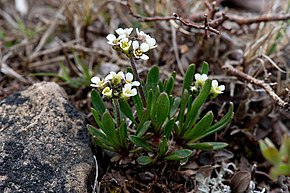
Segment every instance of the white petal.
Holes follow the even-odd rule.
[[[100,87],[96,84],[90,84],[91,87]]]
[[[150,48],[148,44],[146,43],[142,43],[140,46],[141,51],[143,52],[147,52],[149,49]]]
[[[130,82],[133,80],[133,74],[129,72],[127,73],[126,74],[126,80]]]
[[[136,81],[133,81],[132,84],[134,86],[140,86],[140,82]]]
[[[132,45],[134,50],[138,49],[139,47],[139,42],[137,41],[133,41]]]
[[[127,83],[127,84],[124,85],[124,89],[127,90],[131,90],[132,86],[132,85]]]
[[[116,40],[116,36],[112,34],[108,34],[110,35],[107,35],[106,39],[110,42],[114,42],[112,41]]]
[[[220,91],[224,91],[225,89],[225,85],[221,85],[218,87]]]
[[[28,5],[26,0],[15,0],[15,6],[16,10],[20,12],[21,15],[26,15],[28,11]]]
[[[144,60],[148,60],[149,58],[149,56],[145,55],[144,53],[140,58]]]
[[[137,93],[137,91],[134,87],[131,91],[131,96],[135,96]]]
[[[125,34],[124,33],[124,29],[120,28],[116,29],[115,32],[119,35]]]
[[[118,71],[118,75],[123,79],[124,79],[124,74],[121,70],[119,73]]]
[[[218,87],[218,81],[216,80],[212,80],[212,87],[214,88]]]
[[[155,46],[156,42],[157,41],[153,38],[147,38],[146,41],[150,47],[151,48],[153,48]]]
[[[198,73],[196,73],[195,76],[195,80],[197,81],[201,79],[201,75]]]
[[[91,82],[92,82],[96,84],[99,82],[100,82],[100,78],[98,77],[93,77],[91,78]]]
[[[202,74],[201,76],[201,80],[204,81],[205,81],[209,78],[208,77],[206,74]]]
[[[107,81],[112,79],[114,77],[112,76],[114,75],[110,74],[106,76],[105,79]]]
[[[124,31],[125,34],[130,35],[133,30],[133,28],[126,28]]]

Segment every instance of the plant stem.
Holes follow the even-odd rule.
[[[120,112],[120,108],[118,99],[113,99],[113,104],[115,108],[117,120],[117,125],[119,128],[121,123]]]
[[[138,88],[138,90],[140,94],[141,98],[144,108],[146,108],[147,104],[146,106],[146,100],[143,87],[141,83],[141,80],[138,73],[136,68],[136,64],[134,59],[133,57],[129,57],[130,61],[134,76],[135,76],[138,82],[140,82],[141,85]]]

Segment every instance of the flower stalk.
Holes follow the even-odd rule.
[[[119,128],[121,124],[121,123],[120,108],[118,99],[114,98],[113,100],[113,104],[115,109],[117,122],[117,127]]]
[[[129,57],[130,62],[133,72],[134,75],[137,80],[137,81],[141,83],[141,80],[137,71],[136,66],[135,59],[133,57]],[[138,90],[140,94],[141,98],[144,108],[146,108],[147,104],[146,103],[145,93],[144,92],[142,84],[139,88],[138,86]]]

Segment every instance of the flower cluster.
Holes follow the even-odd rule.
[[[108,41],[108,44],[112,45],[114,49],[115,49],[124,53],[128,56],[130,57],[134,57],[136,59],[140,59],[147,60],[150,58],[146,54],[149,50],[157,47],[156,42],[156,40],[149,35],[144,33],[143,31],[139,31],[138,27],[137,29],[136,27],[136,36],[132,36],[131,34],[133,30],[133,28],[128,28],[122,29],[121,27],[114,31],[116,32],[118,36],[114,35],[115,34],[110,34],[106,37]]]
[[[195,76],[195,82],[194,86],[191,87],[191,89],[194,93],[198,93],[200,91],[208,77],[206,74],[202,74],[196,73]],[[222,94],[225,89],[225,86],[223,85],[218,86],[218,81],[216,80],[212,80],[212,82],[210,94],[211,98],[215,98],[218,94]]]
[[[118,98],[128,100],[131,96],[135,96],[137,93],[137,89],[133,87],[137,87],[141,84],[137,81],[133,81],[133,74],[129,72],[125,74],[121,71],[117,73],[113,72],[110,72],[105,78],[101,80],[99,77],[95,77],[91,78],[91,82],[92,82],[91,86],[96,88],[101,92],[104,97],[111,98]]]

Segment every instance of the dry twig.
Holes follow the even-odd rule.
[[[287,110],[289,110],[290,108],[289,103],[282,100],[274,91],[270,86],[270,85],[247,74],[235,68],[231,65],[227,63],[222,67],[231,74],[237,77],[247,81],[251,83],[264,89],[275,102],[277,105]]]

